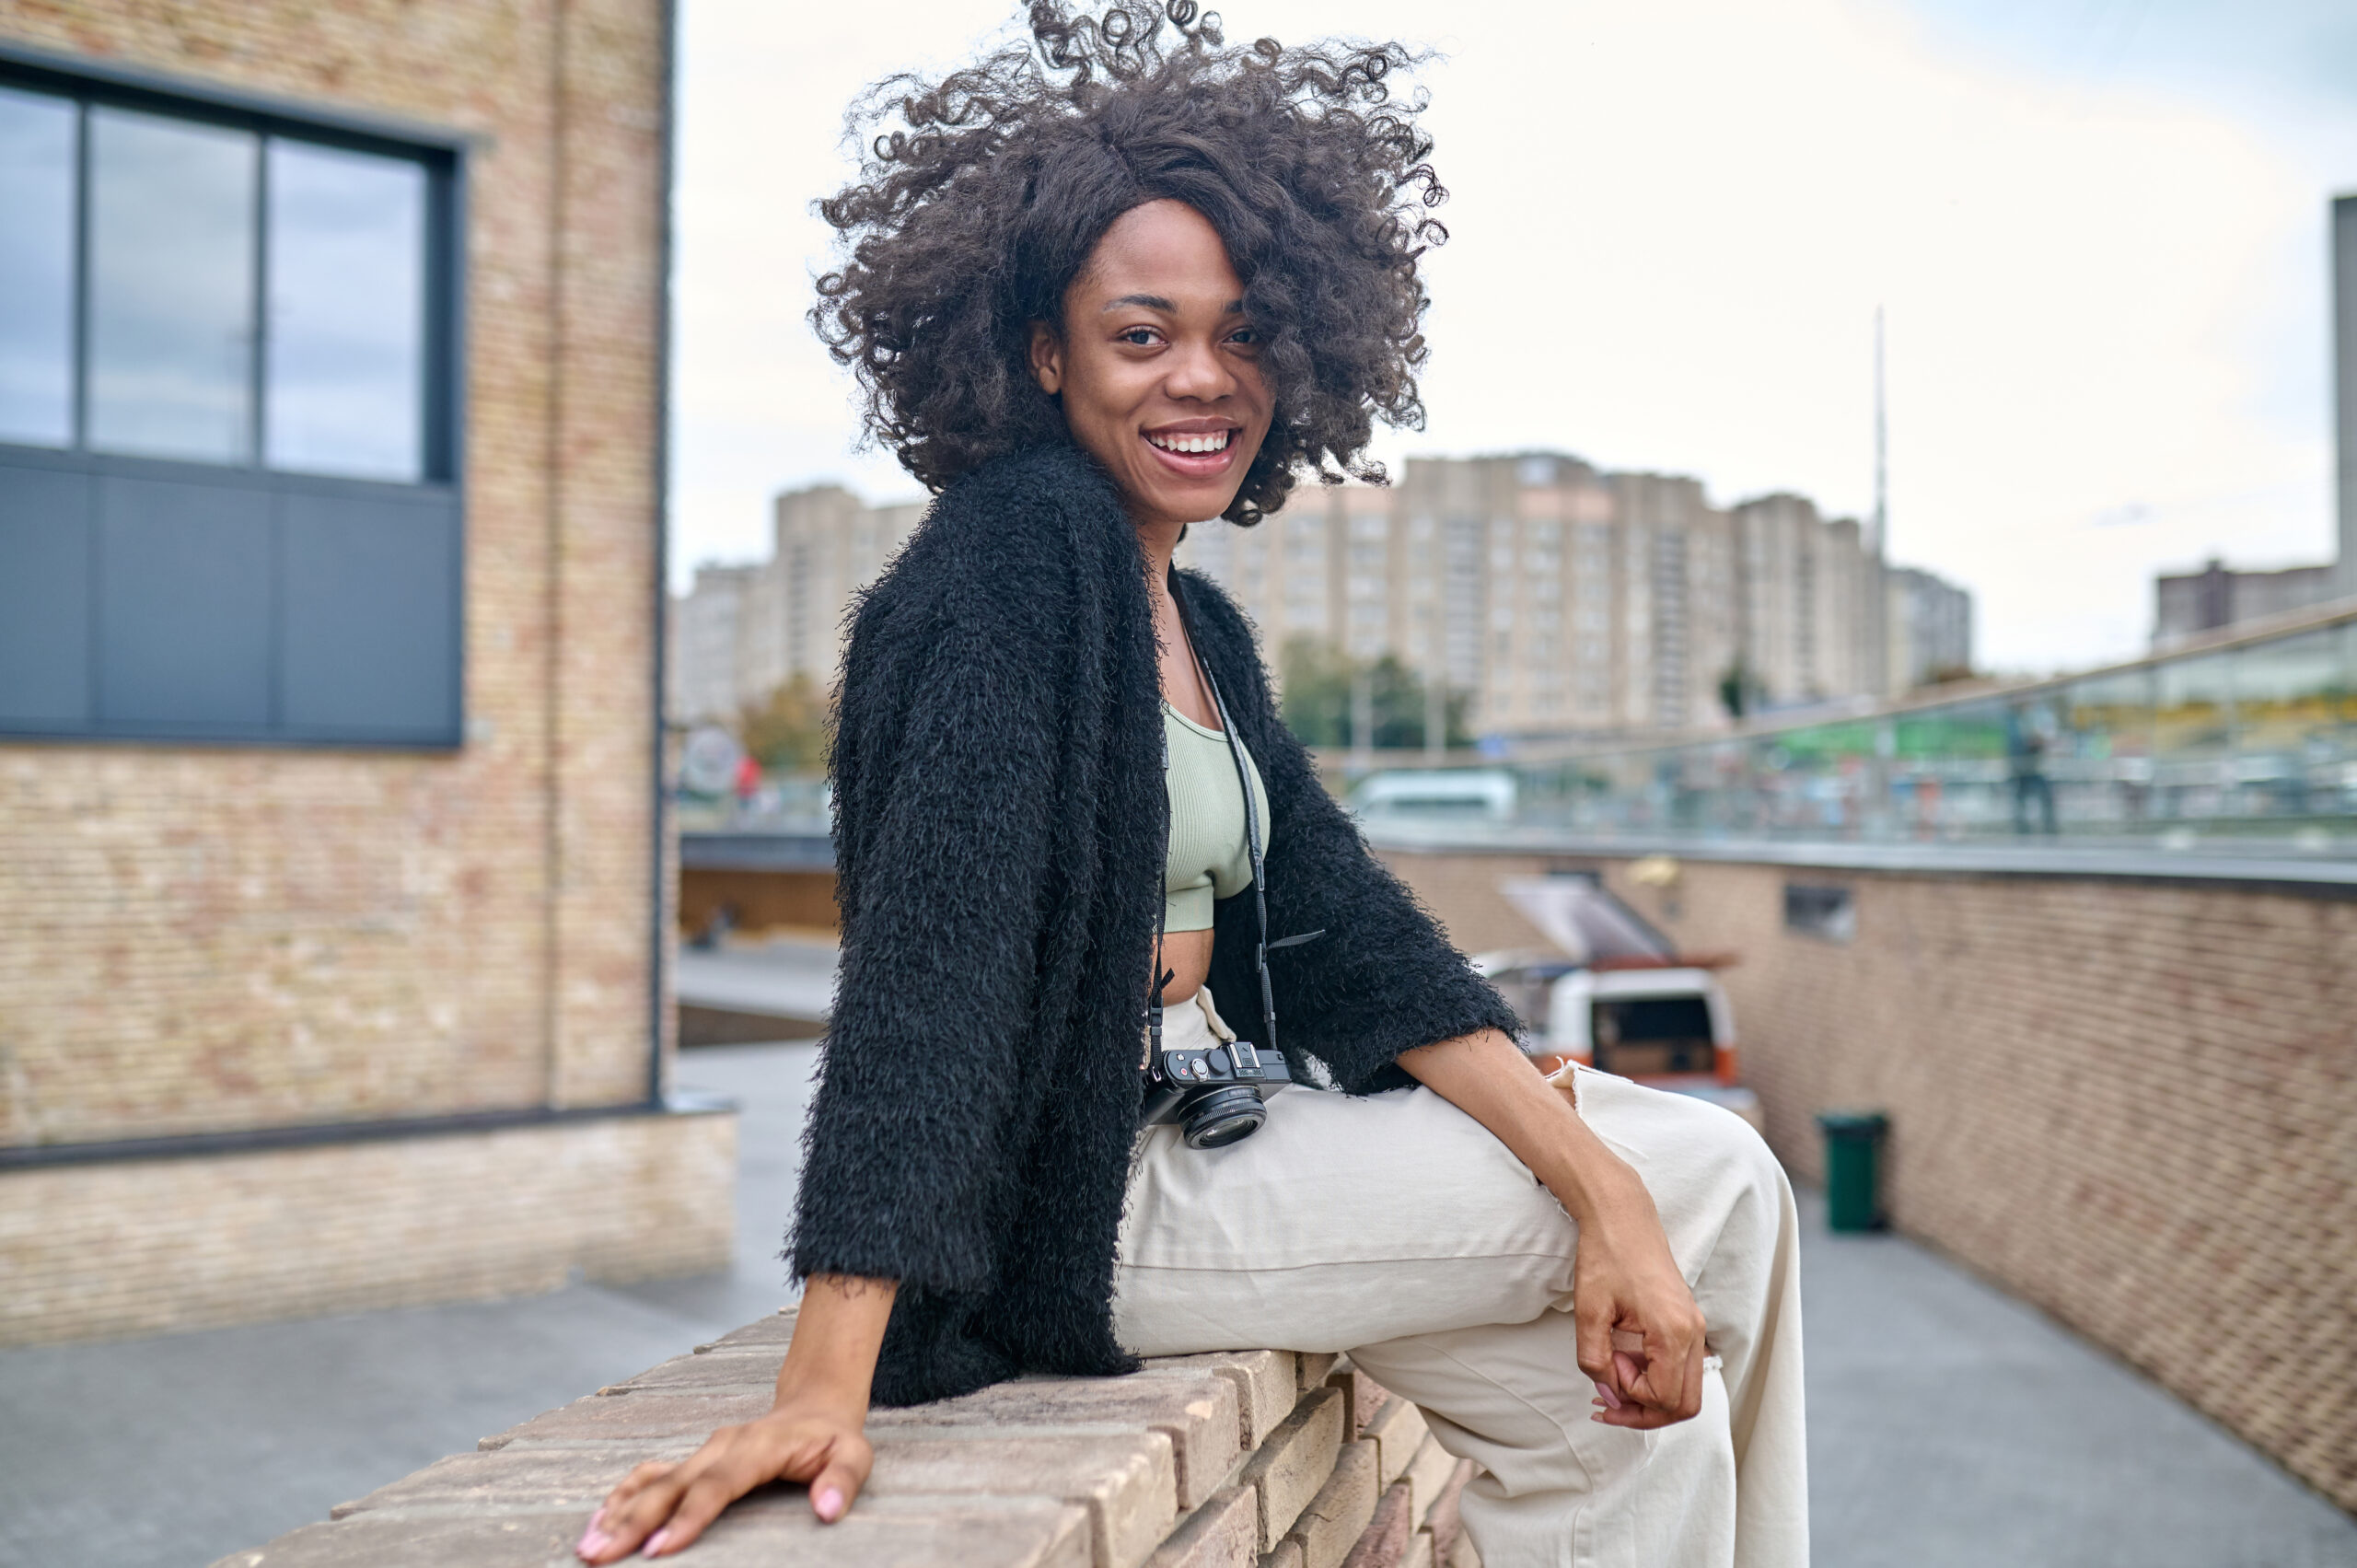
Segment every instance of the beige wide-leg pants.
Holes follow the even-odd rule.
[[[1808,1561],[1796,1216],[1788,1181],[1760,1139],[1737,1117],[1703,1102],[1582,1069],[1575,1082],[1580,1115],[1643,1179],[1705,1318],[1711,1358],[1701,1414],[1667,1429],[1638,1434],[1591,1422],[1594,1384],[1577,1366],[1571,1299],[1576,1226],[1526,1167],[1478,1122],[1427,1088],[1356,1098],[1297,1086],[1272,1097],[1262,1130],[1226,1150],[1190,1151],[1172,1126],[1146,1131],[1133,1165],[1119,1254],[1115,1323],[1123,1344],[1149,1356],[1263,1346],[1348,1353],[1370,1377],[1422,1407],[1443,1447],[1481,1467],[1462,1498],[1462,1520],[1486,1568],[1805,1568]],[[1169,1009],[1165,1044],[1205,1047],[1225,1034],[1207,1000]]]

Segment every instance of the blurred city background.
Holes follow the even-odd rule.
[[[1231,34],[1397,36],[1422,46],[1451,242],[1430,256],[1429,426],[1380,437],[1389,484],[1307,485],[1258,528],[1196,524],[1178,558],[1224,584],[1257,622],[1287,717],[1377,851],[1515,1001],[1530,1046],[1720,1099],[1758,1124],[1806,1195],[1812,1495],[1821,1563],[2357,1564],[2357,14],[2333,0],[1817,0],[1458,7],[1271,0],[1227,8]],[[786,1301],[779,1249],[836,962],[823,759],[844,612],[924,517],[919,490],[857,436],[850,389],[803,319],[828,238],[808,203],[848,177],[843,106],[889,71],[948,66],[1011,21],[998,0],[917,0],[877,15],[702,0],[443,0],[423,5],[0,3],[0,1563],[205,1563]]]

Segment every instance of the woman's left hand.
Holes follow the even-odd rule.
[[[1601,1423],[1640,1430],[1665,1426],[1699,1414],[1704,1384],[1704,1319],[1675,1260],[1654,1203],[1638,1175],[1598,1139],[1578,1114],[1572,1095],[1557,1092],[1504,1033],[1483,1030],[1401,1053],[1399,1066],[1482,1123],[1552,1191],[1579,1227],[1573,1285],[1578,1365],[1596,1382]]]
[[[1579,1365],[1596,1382],[1599,1423],[1643,1431],[1668,1425],[1699,1414],[1704,1388],[1705,1329],[1703,1316],[1676,1263],[1652,1201],[1634,1173],[1620,1166],[1625,1180],[1590,1180],[1588,1212],[1577,1216],[1580,1231],[1573,1264],[1573,1305]]]

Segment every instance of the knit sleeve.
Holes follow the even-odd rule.
[[[1020,657],[1021,640],[904,617],[901,626],[855,629],[840,708],[837,786],[838,860],[847,883],[841,967],[818,1091],[804,1138],[807,1154],[790,1254],[796,1277],[834,1273],[885,1278],[946,1293],[975,1289],[992,1276],[992,1214],[1007,1179],[1009,1120],[1029,1092],[1026,1051],[1051,839],[1056,694],[1039,659]]]

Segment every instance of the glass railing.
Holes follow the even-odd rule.
[[[2357,857],[2357,604],[2273,633],[2230,639],[2085,675],[1894,705],[1855,716],[1755,728],[1719,738],[1532,756],[1508,764],[1516,781],[1514,825],[1606,836],[1880,842],[2135,843],[2165,850],[2240,850]]]

